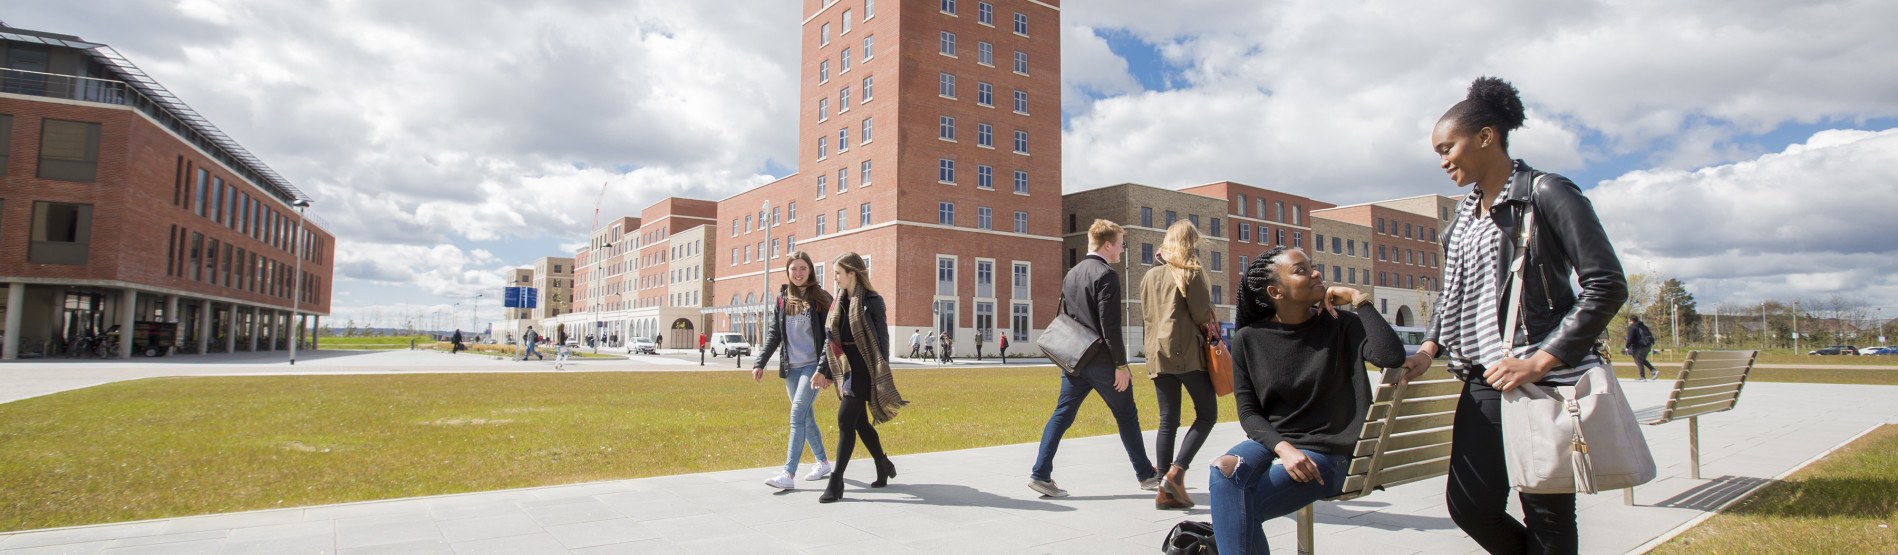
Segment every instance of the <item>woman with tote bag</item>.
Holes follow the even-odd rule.
[[[1576,553],[1579,548],[1574,493],[1519,493],[1525,519],[1519,521],[1505,511],[1514,469],[1506,462],[1503,419],[1505,393],[1519,387],[1574,386],[1602,364],[1592,345],[1626,300],[1627,286],[1619,261],[1589,201],[1574,183],[1559,175],[1537,171],[1507,153],[1509,133],[1523,125],[1527,116],[1516,89],[1501,79],[1486,76],[1472,83],[1467,97],[1444,113],[1429,139],[1450,179],[1458,186],[1470,186],[1443,241],[1446,248],[1442,294],[1419,351],[1405,362],[1407,379],[1424,373],[1434,357],[1448,356],[1450,370],[1466,383],[1456,410],[1446,499],[1451,519],[1489,553]],[[1568,288],[1572,275],[1580,281],[1579,295]]]
[[[1155,498],[1156,509],[1185,509],[1196,505],[1185,490],[1184,473],[1218,420],[1215,390],[1208,373],[1203,327],[1214,319],[1208,274],[1198,261],[1199,233],[1190,221],[1180,220],[1168,228],[1158,255],[1159,264],[1146,271],[1139,289],[1143,317],[1147,371],[1156,391],[1160,423],[1155,444],[1157,471],[1163,478]],[[1195,420],[1179,442],[1177,459],[1174,454],[1174,442],[1183,409],[1181,388],[1190,395],[1195,411]]]

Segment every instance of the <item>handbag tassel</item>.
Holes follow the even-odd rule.
[[[1594,494],[1598,493],[1595,483],[1593,471],[1589,453],[1589,447],[1582,432],[1582,421],[1578,401],[1571,399],[1565,403],[1567,411],[1572,417],[1574,429],[1571,445],[1571,465],[1574,475],[1575,489],[1577,493]]]

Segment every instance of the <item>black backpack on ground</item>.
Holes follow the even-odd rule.
[[[1209,522],[1189,521],[1181,521],[1170,531],[1165,540],[1162,553],[1166,555],[1216,555],[1218,551],[1216,546],[1213,528]]]

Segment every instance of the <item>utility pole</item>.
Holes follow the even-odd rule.
[[[1799,337],[1797,324],[1800,313],[1799,308],[1799,302],[1795,301],[1792,316],[1792,338],[1793,354],[1796,355],[1799,348],[1798,343]]]

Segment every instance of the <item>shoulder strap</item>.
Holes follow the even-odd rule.
[[[1521,313],[1521,299],[1523,287],[1522,272],[1528,256],[1528,251],[1535,229],[1535,193],[1542,176],[1537,176],[1531,186],[1529,201],[1524,208],[1521,226],[1513,239],[1517,249],[1517,256],[1511,261],[1508,310],[1505,314],[1506,356],[1512,356],[1518,339],[1522,339],[1524,330],[1518,327],[1519,317]]]

